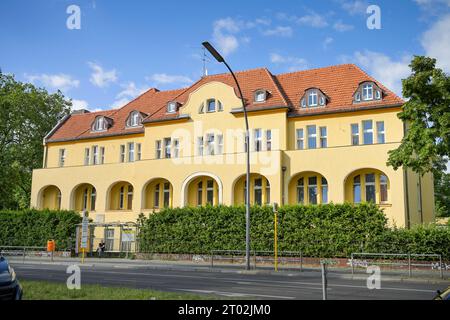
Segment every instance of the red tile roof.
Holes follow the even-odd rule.
[[[352,64],[341,65],[277,75],[272,75],[268,69],[262,68],[245,71],[236,72],[248,110],[262,110],[276,107],[289,108],[289,116],[299,116],[327,112],[341,112],[365,109],[369,108],[404,104],[403,100],[356,66]],[[64,141],[143,132],[143,128],[126,128],[126,120],[132,111],[137,110],[149,116],[144,119],[144,123],[176,119],[180,114],[166,114],[166,106],[169,101],[176,101],[182,105],[187,102],[190,93],[205,84],[214,81],[218,81],[233,87],[238,97],[238,90],[230,74],[226,73],[203,77],[188,88],[166,91],[162,91],[152,88],[121,108],[97,112],[70,115],[47,139],[48,142]],[[354,104],[353,95],[360,83],[366,81],[374,81],[385,93],[383,100]],[[300,100],[306,89],[317,87],[330,98],[325,107],[304,109],[300,108]],[[91,132],[91,126],[96,117],[101,115],[113,119],[113,125],[105,132]],[[269,92],[266,102],[256,104],[253,99],[254,92],[259,89],[263,89]],[[241,106],[230,106],[235,109]]]

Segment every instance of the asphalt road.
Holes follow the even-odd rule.
[[[190,270],[167,270],[142,267],[102,266],[81,266],[81,284],[98,284],[106,286],[114,286],[136,288],[144,288],[165,291],[216,295],[222,298],[265,299],[322,299],[322,292],[321,273],[313,271],[300,273],[260,274]],[[445,288],[449,283],[433,283],[425,281],[402,281],[382,280],[380,289],[369,290],[366,285],[366,280],[362,278],[352,279],[347,275],[341,275],[331,272],[328,277],[328,299],[365,299],[369,300],[384,299],[428,300],[434,297],[436,290]],[[40,280],[66,283],[68,275],[66,271],[67,266],[62,265],[17,263],[11,262],[19,279],[28,280]]]

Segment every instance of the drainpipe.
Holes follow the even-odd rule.
[[[282,166],[282,196],[282,203],[280,204],[285,205],[285,173],[287,169],[287,167],[286,166]]]

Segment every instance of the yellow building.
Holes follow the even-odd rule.
[[[43,167],[33,171],[31,205],[37,208],[88,210],[93,220],[100,223],[135,221],[139,213],[149,213],[164,207],[194,206],[210,204],[240,205],[244,203],[245,167],[244,121],[240,98],[230,75],[221,74],[203,77],[188,88],[163,92],[152,88],[121,108],[98,112],[78,111],[67,116],[45,137]],[[406,126],[397,117],[403,103],[402,99],[354,65],[348,64],[273,76],[265,67],[237,73],[249,113],[251,162],[251,203],[311,204],[373,201],[382,208],[392,224],[405,227],[431,221],[434,217],[434,192],[431,174],[421,177],[408,170],[394,170],[386,165],[389,150],[399,147]]]

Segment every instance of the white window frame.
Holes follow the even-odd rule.
[[[204,154],[204,138],[202,135],[201,137],[197,137],[197,155],[199,156],[203,156]]]
[[[105,154],[105,147],[100,147],[100,164],[104,164]]]
[[[308,106],[310,107],[314,107],[318,106],[318,95],[317,90],[313,90],[308,93]]]
[[[299,150],[304,150],[305,145],[304,142],[304,129],[302,128],[298,128],[300,129],[296,129],[296,149]],[[298,134],[301,133],[301,136]]]
[[[171,158],[172,154],[172,150],[171,149],[172,143],[171,138],[164,138],[164,158]]]
[[[213,133],[210,133],[206,135],[206,151],[207,155],[214,155],[215,153],[215,137]]]
[[[308,138],[308,149],[315,149],[317,148],[317,126],[315,125],[308,125],[306,128],[306,130]],[[312,148],[310,145],[310,139],[314,139],[315,141],[314,147]],[[309,128],[314,128],[314,133],[311,133],[310,135]]]
[[[266,100],[267,91],[263,90],[257,90],[255,93],[254,97],[254,101],[257,103],[265,102]]]
[[[220,155],[223,154],[223,136],[222,134],[218,134],[216,137],[217,143],[217,150],[216,154]]]
[[[363,144],[366,145],[368,145],[373,144],[374,140],[373,133],[374,135],[373,124],[373,120],[363,120],[362,123]],[[365,135],[366,133],[369,134],[371,134],[372,139],[371,143],[366,143]],[[370,129],[365,129],[364,123],[369,123],[370,121],[371,125]]]
[[[358,145],[360,144],[359,124],[355,123],[350,125],[351,127],[351,145]],[[357,144],[354,144],[353,141],[353,140],[356,136],[357,140]],[[357,128],[357,132],[355,133],[353,132],[353,128],[355,127]]]
[[[127,154],[128,158],[128,162],[134,162],[135,160],[135,146],[134,142],[130,142],[128,143],[127,144],[127,150],[128,150]]]
[[[66,149],[62,148],[63,149],[59,149],[59,167],[64,167],[66,158]]]
[[[385,131],[385,125],[384,121],[378,121],[376,122],[377,134],[377,143],[381,144],[386,142]],[[379,130],[379,126],[381,123],[383,127],[382,130]],[[382,142],[380,138],[382,136]]]
[[[92,164],[94,165],[98,165],[99,163],[99,147],[97,145],[93,145],[95,146],[92,146]]]
[[[120,158],[119,158],[121,163],[124,163],[126,159],[126,146],[124,145],[120,145]]]
[[[328,146],[327,135],[327,131],[328,131],[326,126],[321,126],[320,128],[319,126],[320,142],[320,148],[327,148]],[[325,129],[325,135],[322,135],[322,129]],[[325,147],[323,143],[323,142],[325,142]]]
[[[254,142],[254,151],[257,152],[262,151],[263,143],[262,133],[262,129],[258,128],[256,130],[255,128],[253,132],[254,134],[253,140]]]
[[[181,155],[179,154],[180,152],[179,139],[173,139],[172,144],[173,142],[173,158],[177,158]]]
[[[169,102],[167,105],[167,113],[175,113],[177,108],[177,103],[175,102]]]
[[[216,99],[208,99],[206,102],[206,112],[209,113],[216,112],[217,110],[217,103]],[[210,107],[210,102],[214,102],[214,110],[210,110],[209,105]]]
[[[142,159],[142,147],[141,143],[136,143],[136,160],[139,161]]]
[[[84,159],[84,165],[86,166],[90,165],[90,148],[85,148]]]
[[[366,83],[368,84],[364,84],[362,89],[363,93],[363,99],[364,101],[368,101],[373,100],[374,96],[374,92],[373,94],[374,89],[374,85],[370,83]],[[370,96],[369,94],[370,91]]]
[[[160,140],[156,140],[155,145],[155,155],[156,159],[161,159],[162,157],[162,141]]]
[[[272,149],[272,130],[266,130],[265,135],[265,150],[267,151],[271,151]]]

